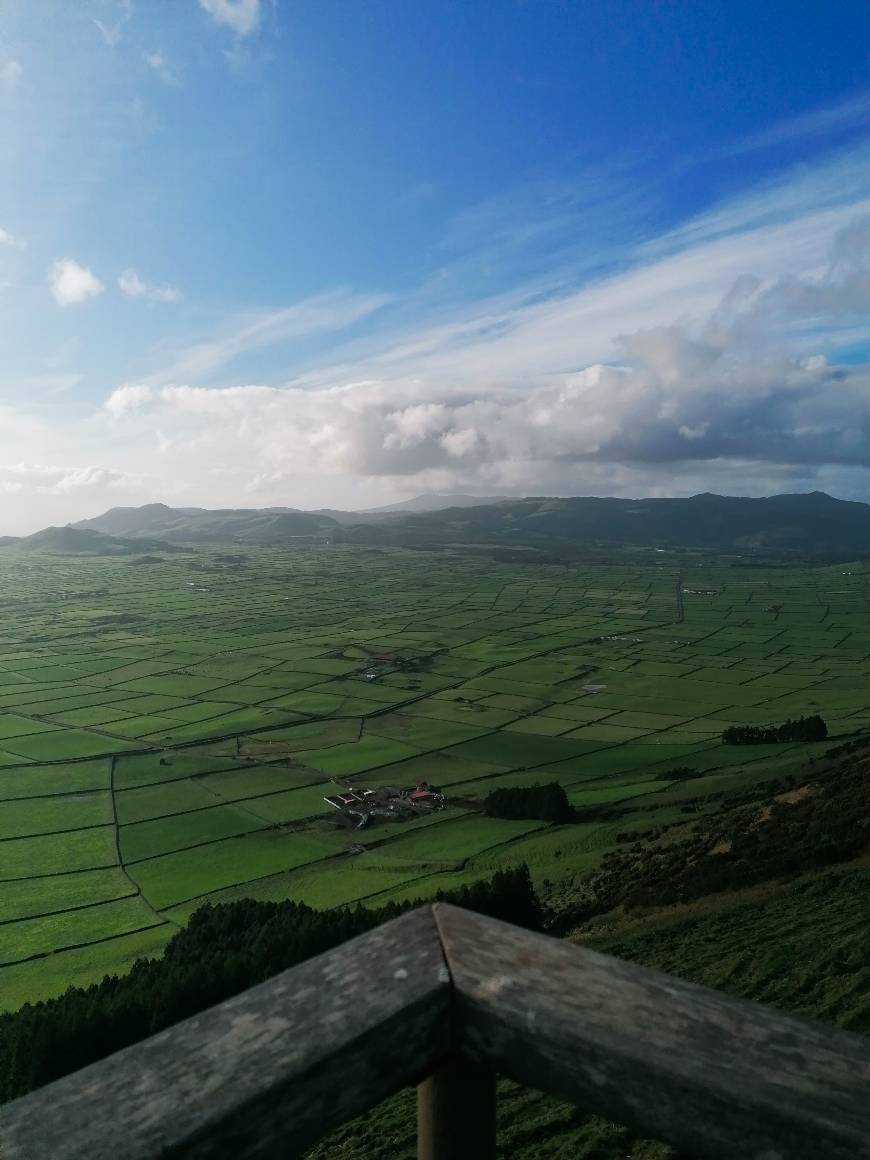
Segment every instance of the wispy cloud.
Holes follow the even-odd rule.
[[[80,303],[104,293],[104,286],[89,268],[80,264],[72,258],[63,258],[54,263],[49,274],[49,284],[51,292],[56,302],[63,307]]]
[[[14,90],[17,86],[23,74],[23,67],[17,60],[11,59],[0,64],[0,86],[8,92]]]
[[[833,479],[841,490],[855,483],[850,473],[870,471],[870,368],[837,362],[837,337],[861,327],[870,309],[870,196],[831,206],[825,193],[831,174],[817,174],[818,205],[812,206],[804,172],[800,196],[779,191],[780,216],[769,221],[770,190],[760,190],[758,206],[725,204],[684,230],[682,245],[637,246],[628,268],[574,289],[509,295],[457,305],[452,317],[380,338],[380,347],[347,348],[344,361],[312,371],[282,387],[261,384],[227,387],[192,385],[193,376],[177,373],[107,400],[107,412],[129,439],[159,430],[162,460],[219,473],[223,462],[274,488],[275,503],[291,477],[322,481],[341,480],[349,495],[372,479],[411,488],[481,487],[558,492],[639,490],[660,494],[709,487],[715,479],[732,491]],[[251,346],[311,325],[319,310],[331,316],[337,302],[263,316],[187,353],[187,368],[214,368]],[[830,163],[845,173],[843,158]]]
[[[0,227],[0,246],[12,248],[23,248],[24,242],[19,238],[8,231]]]
[[[181,297],[181,291],[176,287],[168,284],[162,285],[155,285],[144,282],[133,268],[128,268],[118,277],[118,286],[125,295],[132,298],[139,298],[153,302],[171,303],[179,301]]]
[[[832,135],[857,130],[865,134],[870,123],[870,92],[864,90],[836,104],[814,109],[792,118],[777,123],[757,133],[748,136],[719,152],[719,156],[737,156],[799,142],[807,142]]]
[[[260,20],[260,0],[199,0],[200,7],[217,23],[229,27],[237,36],[247,36],[251,34],[258,28]]]
[[[180,78],[177,72],[168,61],[162,52],[145,53],[144,59],[147,65],[164,84],[174,87],[180,85]]]
[[[378,310],[393,299],[385,294],[357,294],[340,289],[307,299],[282,309],[247,313],[228,322],[220,333],[178,351],[156,374],[147,377],[152,382],[183,381],[187,379],[200,379],[226,366],[243,353],[324,333],[341,331]]]
[[[114,0],[113,7],[115,18],[112,22],[94,18],[93,22],[108,47],[116,47],[123,38],[126,25],[132,17],[134,10],[133,0]]]

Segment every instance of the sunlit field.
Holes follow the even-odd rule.
[[[186,552],[164,558],[93,559],[7,552],[0,557],[0,925],[0,996],[6,1009],[127,968],[138,956],[155,954],[198,905],[234,898],[298,899],[319,907],[423,897],[524,860],[544,898],[592,870],[621,834],[680,819],[687,810],[717,809],[720,795],[777,775],[794,746],[723,746],[720,733],[730,724],[778,722],[807,713],[822,713],[834,739],[870,726],[868,576],[860,565],[768,571],[655,552],[610,565],[507,566],[452,553],[321,546]],[[447,809],[409,820],[347,829],[323,798],[341,786],[410,788],[425,779],[447,794]],[[560,781],[579,815],[572,826],[489,818],[476,805],[492,788]],[[702,774],[689,782],[669,775],[682,766]],[[682,576],[684,619],[676,596]]]

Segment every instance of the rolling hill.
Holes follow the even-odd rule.
[[[157,503],[135,508],[114,508],[95,518],[74,523],[73,528],[132,538],[156,536],[165,541],[192,543],[225,543],[278,544],[313,535],[327,535],[338,528],[336,521],[327,516],[288,508],[252,509],[227,509],[173,508]]]
[[[488,496],[484,497],[462,494],[425,493],[407,500],[371,509],[365,509],[355,514],[365,517],[398,514],[418,513],[457,508],[488,506],[501,503],[511,498],[506,496]]]
[[[448,544],[516,550],[529,548],[571,556],[592,548],[698,548],[752,557],[774,554],[833,559],[854,559],[870,552],[870,504],[840,500],[820,492],[758,498],[728,497],[706,493],[688,498],[627,499],[584,497],[539,497],[477,501],[472,497],[420,497],[406,505],[369,512],[306,512],[291,508],[231,509],[172,508],[160,503],[136,508],[113,508],[100,516],[74,524],[72,528],[132,539],[147,537],[175,543],[221,543],[282,544],[310,538],[356,543],[432,547]],[[411,510],[440,498],[457,498],[458,506],[428,510]]]
[[[29,536],[21,538],[7,538],[0,546],[23,551],[37,551],[55,554],[111,556],[140,554],[145,551],[156,552],[170,552],[179,550],[163,541],[143,538],[121,538],[90,529],[67,527],[49,527]]]
[[[870,551],[870,506],[815,492],[762,498],[725,497],[707,493],[684,499],[625,499],[584,497],[566,498],[536,497],[503,501],[495,505],[406,515],[401,521],[350,532],[348,538],[418,545],[450,543],[535,548],[573,555],[578,548],[604,547],[699,548],[738,554],[794,553],[803,556],[852,559]]]

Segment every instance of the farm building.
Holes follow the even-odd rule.
[[[396,787],[384,787],[376,789],[361,789],[347,787],[338,792],[324,796],[324,801],[359,828],[367,825],[371,818],[381,817],[390,820],[398,820],[411,817],[420,813],[443,808],[446,803],[444,795],[426,782],[421,782],[412,789],[403,790]]]

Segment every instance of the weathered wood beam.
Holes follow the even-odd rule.
[[[737,1000],[644,968],[439,903],[434,909],[454,987],[454,1048],[520,1082],[608,1116],[645,1135],[704,1156],[770,1160],[855,1160],[870,1157],[870,1040],[786,1016],[760,1005]]]
[[[420,1149],[424,1160],[468,1155],[461,1128],[463,1109],[475,1111],[475,1160],[492,1148],[493,1071],[612,1117],[641,1133],[702,1155],[760,1160],[870,1160],[870,1041],[776,1012],[440,903],[403,917],[143,1042],[0,1109],[0,1157],[7,1160],[158,1160],[159,1156],[211,1160],[297,1157],[324,1132],[381,1101],[399,1087],[433,1077],[420,1088]]]
[[[296,1157],[329,1129],[378,1103],[401,1087],[431,1073],[448,1053],[450,1037],[450,983],[430,907],[402,917],[284,973],[224,1003],[0,1109],[0,1155],[5,1160],[153,1160],[162,1157],[245,1160]]]

